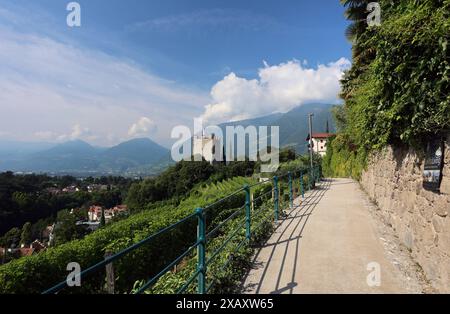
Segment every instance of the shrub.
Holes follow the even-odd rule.
[[[106,251],[117,252],[145,238],[163,228],[189,215],[199,206],[204,206],[240,188],[244,184],[253,182],[249,179],[239,177],[234,179],[203,187],[198,187],[192,195],[183,201],[177,206],[169,205],[135,214],[128,218],[102,228],[80,240],[73,241],[32,256],[15,260],[0,267],[0,293],[40,293],[55,284],[65,279],[68,273],[66,269],[67,264],[71,262],[78,262],[83,270],[102,260]],[[173,260],[190,245],[195,242],[196,226],[196,221],[193,219],[141,248],[130,253],[118,261],[113,263],[116,276],[116,292],[129,292],[135,281],[153,276],[169,262]],[[82,287],[66,289],[62,292],[73,293],[97,293],[103,291],[105,274],[103,270],[82,281]],[[217,207],[213,213],[217,214],[226,207],[233,208],[245,201],[242,194],[228,200],[225,205]]]

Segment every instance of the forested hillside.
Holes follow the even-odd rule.
[[[228,164],[218,164],[212,165],[206,162],[180,162],[157,177],[144,180],[133,184],[128,193],[127,200],[132,212],[131,216],[105,226],[79,240],[75,240],[44,251],[38,254],[14,260],[0,267],[0,293],[40,293],[65,277],[67,262],[78,261],[83,269],[103,259],[105,252],[117,252],[145,238],[159,230],[193,213],[195,208],[207,205],[242,188],[244,184],[251,184],[257,182],[251,176],[258,171],[256,162],[235,162]],[[130,292],[136,282],[156,274],[159,270],[193,243],[196,235],[196,219],[192,219],[174,230],[162,236],[155,241],[127,256],[114,264],[117,292]],[[207,221],[211,229],[228,214],[237,208],[242,208],[246,195],[241,191],[209,211]],[[284,162],[279,171],[286,171],[308,166],[307,159],[297,155],[291,150],[283,150],[279,159]],[[69,292],[103,292],[104,273],[100,272],[84,283],[82,287]],[[235,273],[233,277],[223,273],[221,288],[230,289],[241,274]],[[156,286],[154,292],[171,292],[177,284],[170,280]],[[227,235],[227,229],[217,233],[217,239],[211,243],[215,245],[220,244],[221,238]],[[260,230],[266,235],[270,230],[270,223]],[[181,280],[189,273],[171,274]],[[287,184],[283,183],[283,193],[287,193]],[[247,250],[241,258],[249,258]],[[283,196],[281,202],[289,199]],[[242,220],[242,216],[237,216],[238,221]],[[259,236],[255,232],[255,241]]]
[[[88,178],[82,181],[71,176],[59,177],[50,177],[46,175],[15,175],[9,171],[5,173],[0,173],[0,237],[13,227],[20,228],[27,222],[35,223],[41,220],[43,224],[36,227],[33,231],[33,239],[40,238],[40,233],[46,225],[47,218],[55,218],[58,211],[96,204],[107,207],[111,207],[121,203],[126,196],[127,191],[133,180],[118,177]],[[108,188],[103,191],[87,192],[87,186],[91,184],[102,184]],[[79,191],[67,192],[61,191],[69,186],[72,186]],[[20,234],[20,230],[16,232]]]
[[[36,255],[19,259],[0,267],[0,293],[40,293],[66,276],[66,267],[69,262],[78,261],[83,269],[101,260],[106,250],[115,252],[139,241],[162,228],[192,213],[196,206],[201,206],[213,201],[239,188],[245,183],[250,183],[250,180],[237,178],[217,185],[212,185],[208,189],[202,190],[177,205],[167,205],[133,215],[129,218],[107,226],[87,236],[83,239],[70,242]],[[187,231],[196,229],[189,223],[167,236],[127,257],[119,263],[114,265],[119,279],[117,283],[118,291],[129,292],[135,281],[149,276],[153,274],[164,265],[166,261],[180,253],[183,248],[191,242],[195,234]],[[91,283],[87,282],[80,288],[85,292],[99,292],[102,288],[102,281],[96,277]],[[242,194],[236,199],[230,201],[229,206],[242,200]],[[193,219],[190,223],[196,223]],[[145,259],[145,264],[141,263]]]

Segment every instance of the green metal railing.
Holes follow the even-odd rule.
[[[175,223],[162,229],[139,242],[125,249],[82,271],[79,276],[82,279],[116,261],[131,252],[154,240],[160,235],[170,231],[192,219],[197,219],[197,241],[188,248],[165,267],[136,290],[136,294],[142,293],[153,286],[160,278],[190,254],[197,248],[197,266],[190,278],[178,289],[177,293],[184,293],[197,279],[197,294],[203,294],[208,293],[217,279],[212,277],[211,283],[207,286],[207,267],[224,249],[234,239],[245,230],[244,239],[234,248],[233,252],[237,251],[245,244],[250,245],[252,234],[273,216],[275,222],[279,221],[280,211],[280,181],[287,178],[287,183],[289,195],[289,206],[293,209],[295,179],[299,179],[298,186],[301,197],[305,198],[305,175],[308,176],[307,184],[310,190],[320,179],[321,175],[319,165],[312,169],[301,169],[274,176],[271,180],[259,182],[252,185],[246,185],[232,193],[202,208],[197,208],[194,212]],[[213,207],[242,192],[245,192],[245,203],[207,233],[206,214]],[[223,226],[244,213],[246,218],[239,224],[235,230],[231,231],[228,237],[222,241],[221,245],[207,257],[207,242],[213,238]],[[273,213],[262,218],[258,225],[252,227],[252,222],[261,215],[262,209],[252,209],[252,204],[266,197],[273,192]],[[272,183],[272,188],[252,200],[252,188]],[[67,282],[63,281],[42,293],[44,294],[54,294],[67,287]],[[227,262],[222,265],[222,270],[226,268],[232,259],[228,258]]]

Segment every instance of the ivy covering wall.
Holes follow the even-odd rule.
[[[328,167],[329,175],[351,176],[358,177],[363,167],[368,152],[381,148],[388,144],[405,145],[420,148],[424,139],[428,136],[450,129],[450,56],[449,52],[450,30],[450,0],[380,0],[381,14],[381,26],[369,26],[361,17],[368,15],[366,10],[368,1],[342,0],[347,9],[347,17],[354,21],[346,33],[353,42],[353,67],[347,71],[342,81],[342,97],[345,106],[335,109],[335,116],[341,126],[340,134],[330,145],[333,149],[324,161],[324,168]],[[356,171],[350,167],[345,170],[338,160],[343,160],[348,163],[355,161]]]

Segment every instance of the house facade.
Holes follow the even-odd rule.
[[[314,133],[313,131],[312,136],[312,148],[314,153],[318,154],[322,157],[326,155],[327,147],[328,142],[330,137],[334,136],[336,134],[330,133]],[[305,140],[309,143],[310,139],[310,135],[308,133],[308,137]]]
[[[109,209],[104,209],[105,221],[107,222],[109,221],[115,216],[121,213],[124,213],[128,211],[127,205],[118,205],[114,207]],[[102,213],[102,209],[103,209],[101,206],[91,206],[88,211],[88,217],[90,222],[97,222],[101,220]]]

